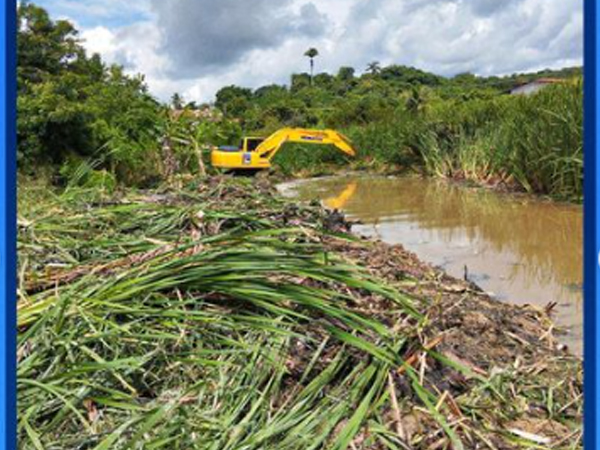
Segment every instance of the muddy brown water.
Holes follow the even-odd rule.
[[[582,271],[583,245],[582,210],[580,206],[549,202],[528,197],[500,194],[486,190],[469,188],[437,180],[408,177],[384,177],[345,176],[314,179],[282,184],[278,187],[285,195],[304,200],[320,199],[326,206],[344,211],[349,219],[361,221],[352,228],[357,233],[374,237],[391,244],[399,243],[425,261],[440,267],[454,277],[467,277],[499,300],[520,304],[534,304],[542,307],[555,301],[554,316],[557,325],[567,332],[558,338],[575,353],[582,354]]]

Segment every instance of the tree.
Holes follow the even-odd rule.
[[[464,72],[456,75],[452,78],[452,81],[458,84],[467,85],[472,85],[477,83],[477,76],[469,72]]]
[[[391,65],[381,69],[381,78],[387,81],[395,83],[399,85],[426,85],[430,86],[441,85],[443,82],[443,78],[429,72],[427,72],[411,67],[399,65]]]
[[[302,73],[298,74],[292,74],[291,79],[291,92],[295,93],[302,89],[311,85],[310,74]]]
[[[367,66],[367,72],[371,73],[372,75],[376,75],[380,73],[381,71],[380,63],[377,61],[371,61]]]
[[[310,48],[303,54],[306,56],[310,59],[310,83],[312,87],[313,72],[314,68],[314,59],[319,53],[317,49],[315,48]]]
[[[315,86],[321,87],[326,89],[330,88],[333,82],[333,76],[328,73],[320,73],[314,76],[314,82]]]
[[[259,99],[266,98],[270,99],[274,97],[277,98],[287,95],[287,90],[285,86],[274,84],[269,84],[271,85],[266,85],[259,88],[254,91],[254,98]]]
[[[180,110],[183,109],[184,101],[183,97],[178,93],[177,92],[172,95],[171,100],[171,104],[172,108],[176,110]]]
[[[345,95],[354,88],[357,82],[354,75],[355,73],[355,69],[351,67],[346,67],[342,66],[344,67],[340,67],[336,76],[335,87],[335,91],[337,95]]]
[[[182,169],[192,172],[196,172],[203,176],[207,174],[205,160],[209,154],[211,146],[234,142],[241,136],[241,130],[236,122],[225,120],[213,120],[199,119],[193,115],[178,115],[166,114],[162,130],[163,140],[163,177],[170,178]]]
[[[17,71],[19,92],[25,89],[32,83],[39,83],[66,70],[76,70],[79,63],[85,59],[85,52],[77,40],[77,32],[71,23],[65,20],[53,21],[44,9],[33,4],[23,3],[18,5],[17,16],[17,54],[18,64]]]
[[[340,81],[345,81],[345,82],[353,80],[355,72],[354,68],[350,67],[343,66],[342,68],[341,66],[338,72],[337,77]]]
[[[250,105],[249,102],[252,96],[252,89],[244,88],[234,85],[230,85],[220,89],[216,94],[215,106],[225,114],[225,115],[233,117],[238,117],[246,111]]]
[[[17,70],[18,74],[17,127],[19,169],[35,173],[42,166],[47,166],[56,171],[69,162],[88,159],[100,162],[93,166],[101,170],[108,168],[123,181],[138,180],[156,170],[157,134],[160,106],[148,93],[142,76],[127,77],[120,66],[106,66],[96,53],[89,58],[77,38],[77,31],[72,24],[64,20],[53,21],[43,8],[24,2],[18,5],[17,15],[18,19],[17,39],[18,53]]]

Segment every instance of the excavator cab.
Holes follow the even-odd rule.
[[[262,137],[246,137],[242,139],[240,147],[243,151],[247,152],[251,152],[256,150],[256,148],[266,139]]]
[[[298,142],[309,144],[331,145],[350,156],[355,156],[355,151],[347,137],[333,130],[317,130],[297,128],[282,128],[266,138],[256,137],[244,137],[239,147],[227,146],[214,148],[211,153],[211,162],[214,167],[233,170],[244,169],[265,169],[271,167],[270,161],[284,144],[288,142]]]
[[[223,146],[213,149],[211,153],[211,164],[215,167],[219,168],[236,170],[241,169],[258,169],[270,167],[269,162],[264,157],[260,158],[256,151],[257,149],[265,139],[261,137],[244,137],[240,142],[239,146]]]

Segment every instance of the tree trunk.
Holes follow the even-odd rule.
[[[172,177],[178,170],[178,165],[177,160],[172,149],[172,145],[171,140],[168,136],[164,136],[162,142],[163,164],[163,174],[167,179],[170,183]]]
[[[206,171],[204,163],[202,156],[202,148],[195,140],[194,142],[194,146],[196,153],[198,162],[199,170],[199,171],[202,176],[206,176]]]

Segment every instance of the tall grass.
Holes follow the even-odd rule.
[[[581,79],[549,86],[530,96],[516,96],[504,95],[485,99],[451,100],[432,99],[423,111],[411,112],[399,107],[387,118],[369,123],[351,126],[344,130],[358,148],[358,157],[350,162],[351,167],[384,170],[403,168],[417,169],[433,176],[468,179],[486,183],[501,183],[529,192],[577,201],[581,200],[583,181],[583,141],[582,132],[583,110],[583,96]],[[309,156],[289,151],[278,162],[286,173],[305,171],[310,173],[310,169],[323,170],[323,153],[315,152]],[[341,165],[343,160],[330,161]]]
[[[574,198],[581,197],[583,178],[583,100],[581,82],[548,87],[531,97],[519,97],[515,98],[501,124],[494,140],[496,149],[502,156],[499,163],[528,191]]]
[[[349,162],[350,158],[334,147],[330,146],[304,145],[296,143],[292,143],[284,146],[274,157],[272,163],[280,172],[287,176],[301,176],[305,175],[316,176],[334,173]]]
[[[582,90],[581,82],[577,81],[548,87],[531,96],[506,96],[487,101],[479,100],[452,109],[446,105],[429,113],[423,120],[427,121],[427,130],[421,139],[419,149],[423,166],[428,173],[442,176],[465,178],[477,181],[504,182],[532,193],[543,194],[577,201],[581,199],[583,183]]]

